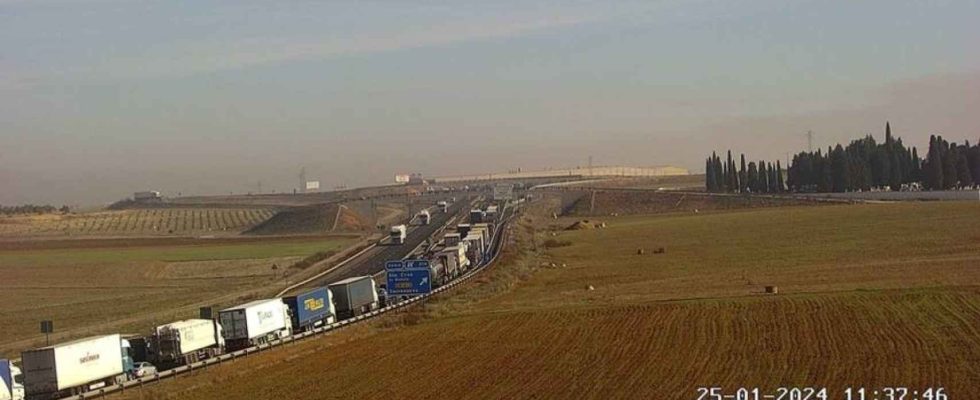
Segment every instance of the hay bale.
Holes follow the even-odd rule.
[[[778,288],[775,286],[765,286],[765,292],[768,294],[778,294]]]
[[[639,249],[637,249],[637,255],[643,255],[645,252],[645,250],[641,248]]]
[[[590,291],[594,291],[595,290],[594,286],[590,285],[589,284],[586,288],[586,290]]]

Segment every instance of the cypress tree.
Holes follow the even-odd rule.
[[[716,192],[721,192],[724,188],[723,170],[720,158],[716,154],[714,157],[714,168],[713,170],[715,174]]]
[[[779,160],[777,160],[777,165],[776,169],[777,179],[776,178],[777,186],[777,192],[783,192],[787,189],[785,189],[783,174],[783,170],[781,164]]]
[[[747,186],[747,167],[744,152],[739,159],[741,159],[739,175],[739,192],[746,192]]]
[[[956,164],[958,155],[956,151],[956,147],[955,143],[950,143],[938,137],[942,154],[942,163],[943,179],[942,188],[947,190],[956,187],[958,180],[956,169]]]
[[[969,150],[968,143],[967,146],[963,146],[956,149],[956,157],[957,187],[962,188],[972,185],[974,181],[971,173],[967,156]]]
[[[770,179],[771,175],[768,163],[764,161],[760,161],[761,166],[759,175],[760,175],[759,189],[760,193],[769,193],[770,187]]]
[[[747,186],[750,192],[756,193],[758,188],[758,170],[755,162],[749,162],[748,166],[747,177]]]
[[[925,164],[925,170],[924,183],[927,189],[934,190],[942,189],[944,180],[942,164],[942,154],[940,147],[939,139],[933,134],[930,138],[930,143],[929,150]]]
[[[707,192],[714,192],[714,178],[712,170],[713,166],[710,157],[705,159],[705,187]]]
[[[830,160],[831,180],[831,190],[835,192],[846,192],[850,187],[850,177],[848,165],[848,160],[842,146],[839,143],[831,152]]]

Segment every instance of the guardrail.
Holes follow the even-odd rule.
[[[77,400],[99,398],[111,394],[141,387],[148,383],[163,381],[168,378],[175,379],[181,374],[203,369],[239,358],[245,358],[252,354],[275,348],[298,341],[323,334],[378,317],[386,313],[408,307],[463,284],[491,265],[497,260],[504,241],[504,227],[514,218],[516,213],[498,223],[490,248],[494,251],[491,258],[480,264],[458,278],[434,290],[428,294],[413,297],[361,315],[316,328],[312,330],[292,335],[288,337],[271,341],[267,343],[228,353],[158,373],[148,377],[139,378],[76,395],[62,398]],[[346,263],[355,255],[340,264]]]

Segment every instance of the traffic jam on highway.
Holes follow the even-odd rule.
[[[84,398],[155,379],[191,368],[203,361],[214,361],[235,352],[247,354],[287,340],[302,338],[362,320],[388,305],[425,295],[488,263],[496,249],[494,243],[504,222],[502,212],[507,206],[507,201],[470,210],[466,223],[451,224],[455,219],[449,219],[446,226],[438,232],[440,239],[428,238],[421,246],[421,251],[407,253],[414,259],[386,261],[383,281],[370,275],[350,277],[291,296],[253,301],[214,312],[209,306],[201,308],[199,318],[179,321],[152,328],[145,336],[113,334],[90,337],[22,352],[19,366],[8,360],[0,360],[0,400]],[[404,243],[409,230],[405,224],[391,227],[385,246],[398,246]],[[433,219],[427,208],[415,215],[409,224],[428,225]],[[450,209],[450,201],[439,201],[432,212],[448,213]]]

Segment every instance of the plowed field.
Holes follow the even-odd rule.
[[[606,219],[609,228],[554,233],[571,245],[544,250],[538,244],[553,233],[538,232],[534,242],[525,237],[517,242],[526,254],[495,267],[474,284],[430,305],[423,318],[388,317],[410,323],[393,330],[356,328],[266,354],[126,395],[132,398],[298,398],[321,399],[358,398],[580,398],[697,399],[697,387],[722,386],[731,394],[738,386],[772,391],[781,386],[828,387],[831,399],[842,399],[844,387],[945,387],[951,399],[980,399],[980,285],[980,226],[967,221],[980,219],[980,206],[973,203],[919,203],[770,209],[698,215]],[[762,294],[765,285],[779,286],[778,295]],[[651,254],[656,247],[665,247],[664,254]]]

